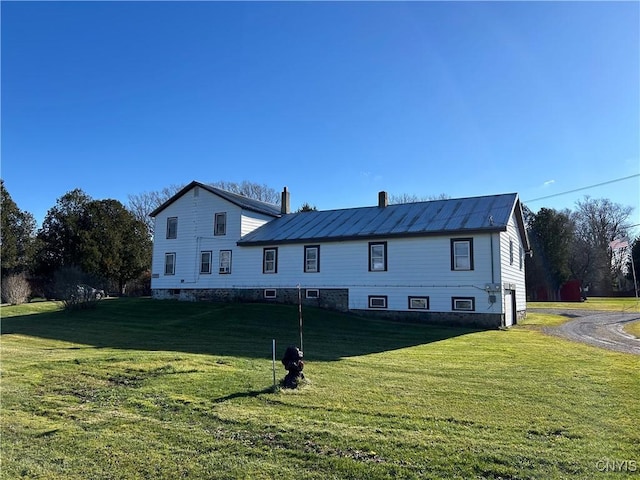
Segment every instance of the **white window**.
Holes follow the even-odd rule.
[[[212,270],[212,264],[211,266],[212,256],[212,251],[201,251],[200,268],[200,274],[211,274]]]
[[[221,250],[219,254],[219,274],[231,274],[231,270],[232,250]]]
[[[523,248],[521,247],[519,247],[519,269],[522,270],[523,268],[524,259],[523,252]]]
[[[387,242],[369,242],[369,271],[387,271]]]
[[[169,239],[175,239],[177,238],[177,234],[178,218],[176,217],[168,217],[167,220],[166,238]]]
[[[265,289],[264,292],[264,298],[271,299],[277,298],[276,297],[276,290],[274,289]]]
[[[452,310],[467,311],[475,311],[475,297],[452,297]]]
[[[429,297],[413,297],[409,296],[408,299],[408,305],[409,309],[428,310],[429,308]]]
[[[473,239],[469,238],[463,239],[451,239],[451,270],[474,270],[473,259]]]
[[[226,212],[219,213],[215,213],[214,228],[214,235],[218,236],[222,235],[226,235]]]
[[[304,249],[305,262],[304,265],[304,272],[309,273],[315,273],[319,272],[319,252],[320,248],[317,244],[312,246],[305,246]]]
[[[175,273],[175,264],[176,254],[174,253],[166,253],[165,256],[165,263],[164,274],[167,275],[174,275]]]
[[[277,256],[278,248],[265,248],[263,251],[263,273],[268,274],[273,274],[277,273]]]
[[[319,298],[319,289],[306,289],[306,298],[312,299],[311,298],[315,299]]]
[[[369,308],[387,308],[387,296],[369,296],[368,298]]]
[[[514,240],[510,239],[509,246],[509,257],[510,265],[513,265],[514,261],[514,246],[513,241]]]

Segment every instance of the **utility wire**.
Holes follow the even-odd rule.
[[[563,195],[577,192],[601,186],[618,182],[626,180],[640,176],[640,173],[616,179],[592,185],[564,192],[554,194],[529,200],[525,200],[524,203],[529,203],[542,200],[551,198]]]

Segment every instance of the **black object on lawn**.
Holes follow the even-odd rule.
[[[286,350],[283,358],[282,359],[282,363],[288,372],[284,379],[283,386],[292,389],[297,388],[300,379],[304,379],[304,375],[302,371],[304,367],[303,356],[303,352],[295,346],[289,346]]]

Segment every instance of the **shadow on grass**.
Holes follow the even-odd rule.
[[[6,317],[2,319],[2,335],[18,334],[70,342],[75,349],[84,347],[168,351],[253,358],[271,358],[272,339],[276,339],[278,361],[288,345],[299,344],[298,315],[297,306],[269,304],[257,304],[186,302],[123,298],[100,302],[95,309],[75,312],[62,311]],[[436,326],[417,323],[401,323],[306,307],[303,312],[305,358],[309,360],[337,360],[344,357],[363,355],[431,343],[479,331],[475,329]]]

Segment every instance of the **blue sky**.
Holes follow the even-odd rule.
[[[525,201],[635,175],[627,180],[527,204],[532,208],[571,208],[586,194],[634,207],[632,223],[640,222],[640,2],[453,2],[350,2],[1,2],[2,77],[2,179],[19,207],[32,213],[39,222],[60,196],[77,186],[95,198],[114,198],[126,203],[127,196],[195,180],[205,182],[245,180],[291,191],[293,209],[307,202],[322,209],[375,205],[380,189],[395,194],[470,196],[517,191]]]

